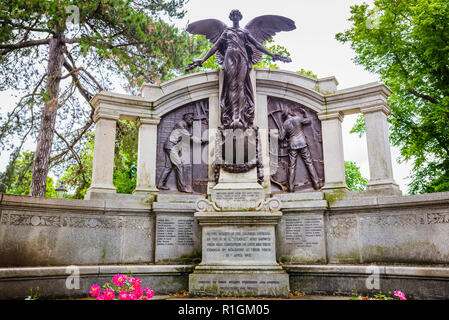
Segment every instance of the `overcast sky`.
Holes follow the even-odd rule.
[[[349,45],[343,45],[335,40],[335,34],[349,28],[350,6],[365,2],[371,4],[372,0],[359,1],[355,0],[250,0],[190,0],[186,7],[187,13],[184,19],[173,22],[180,28],[184,28],[190,22],[202,19],[213,18],[219,19],[230,25],[229,14],[232,9],[238,9],[243,13],[242,27],[253,18],[260,15],[271,14],[282,15],[292,19],[296,22],[297,30],[278,34],[275,38],[276,43],[285,46],[291,54],[293,62],[289,64],[280,63],[281,68],[293,71],[304,69],[312,71],[320,77],[335,76],[339,83],[338,89],[343,89],[380,80],[378,76],[368,72],[353,63],[354,54]],[[361,168],[362,174],[369,179],[369,170],[365,137],[360,138],[354,134],[348,134],[357,116],[347,116],[343,124],[345,160],[355,161]],[[404,193],[408,191],[406,178],[410,173],[410,165],[397,163],[399,151],[392,147],[394,176]],[[2,92],[0,96],[1,110],[2,114],[14,104],[8,92]],[[0,158],[0,171],[4,170],[8,158],[4,153]]]

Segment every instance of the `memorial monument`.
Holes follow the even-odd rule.
[[[191,296],[256,296],[287,297],[290,290],[313,294],[340,294],[351,295],[355,285],[359,293],[374,293],[366,288],[366,280],[373,273],[367,264],[376,264],[381,290],[385,292],[401,289],[411,298],[449,298],[447,287],[449,276],[449,193],[403,196],[393,177],[387,117],[390,111],[387,101],[392,92],[383,84],[377,82],[339,90],[335,76],[318,79],[286,70],[252,69],[264,54],[287,63],[289,58],[271,54],[262,44],[278,32],[295,30],[295,23],[288,18],[270,15],[254,18],[244,28],[240,28],[241,13],[235,10],[230,13],[232,28],[214,18],[195,22],[187,27],[190,33],[204,35],[214,44],[204,58],[187,65],[188,70],[199,66],[214,54],[223,69],[189,74],[161,84],[144,83],[140,97],[101,91],[91,100],[96,126],[91,185],[84,200],[38,198],[0,194],[0,299],[23,299],[32,287],[40,286],[43,298],[87,297],[90,285],[104,281],[117,273],[132,273],[154,289],[157,294],[169,294],[188,289]],[[367,148],[370,176],[366,191],[351,192],[346,187],[342,131],[345,115],[365,114]],[[136,121],[138,128],[137,184],[133,194],[118,194],[113,182],[116,124],[119,119]],[[77,290],[67,289],[65,266],[79,266],[81,287]]]
[[[275,229],[282,215],[279,211],[281,201],[274,199],[266,199],[262,184],[264,179],[262,158],[259,151],[260,145],[259,129],[255,123],[256,106],[253,80],[251,76],[252,65],[259,62],[264,53],[276,60],[291,62],[290,58],[269,52],[262,44],[278,32],[295,30],[295,24],[292,20],[280,16],[268,15],[255,18],[248,23],[245,28],[240,28],[239,22],[242,18],[240,11],[234,10],[228,15],[234,26],[230,27],[218,20],[208,19],[195,22],[188,26],[187,31],[193,34],[202,34],[214,44],[203,60],[196,60],[187,66],[186,72],[201,65],[215,53],[217,60],[223,67],[223,84],[221,89],[220,104],[221,123],[218,129],[219,133],[215,166],[217,185],[211,189],[211,201],[199,200],[197,204],[199,211],[194,215],[202,227],[203,260],[189,279],[189,291],[191,295],[228,296],[288,296],[289,292],[288,276],[276,261],[276,252]]]

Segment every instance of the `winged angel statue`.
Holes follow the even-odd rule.
[[[296,30],[295,22],[285,17],[274,15],[266,15],[257,17],[252,20],[242,29],[239,25],[242,15],[239,10],[233,10],[229,17],[233,23],[233,27],[229,27],[224,23],[216,19],[205,19],[190,24],[187,29],[188,33],[205,35],[214,45],[203,59],[194,61],[186,67],[186,72],[201,65],[215,54],[218,62],[223,65],[224,75],[224,81],[221,99],[222,123],[222,129],[246,129],[254,127],[254,94],[250,76],[250,72],[253,65],[259,62],[265,53],[276,61],[291,62],[290,58],[277,54],[273,54],[263,46],[263,42],[272,38],[278,32]]]

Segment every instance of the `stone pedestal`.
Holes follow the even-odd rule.
[[[289,291],[289,278],[280,265],[276,262],[276,226],[281,219],[280,201],[276,199],[265,199],[265,189],[257,183],[257,170],[255,169],[247,173],[239,174],[233,174],[221,171],[219,182],[211,191],[211,202],[204,199],[197,202],[198,212],[194,216],[202,227],[202,262],[189,277],[189,291],[192,296],[233,296],[237,297],[254,296],[288,297]]]
[[[283,215],[279,212],[268,212],[199,212],[194,215],[202,227],[202,262],[189,277],[189,291],[192,296],[232,296],[236,297],[255,296],[288,297],[289,291],[289,277],[276,262],[276,245],[275,228]]]
[[[211,191],[211,200],[217,206],[218,210],[223,211],[255,210],[265,199],[265,193],[263,187],[257,183],[257,169],[254,169],[246,173],[236,174],[226,172],[221,170],[218,183]]]

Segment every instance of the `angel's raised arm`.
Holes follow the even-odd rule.
[[[274,54],[272,53],[267,49],[252,36],[251,33],[248,32],[247,35],[247,39],[248,37],[249,42],[255,46],[257,50],[270,56],[270,57],[274,57]]]
[[[225,41],[223,35],[223,33],[213,46],[201,61],[203,63],[209,59],[212,56],[219,50],[220,46],[222,46]]]
[[[205,62],[218,51],[224,40],[221,36],[217,42],[216,42],[205,56],[203,59],[193,61],[192,63],[188,64],[185,70],[188,71],[200,66]]]

